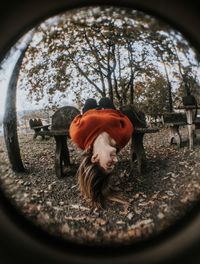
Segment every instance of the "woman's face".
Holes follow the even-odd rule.
[[[93,148],[93,153],[91,161],[94,163],[96,163],[98,162],[99,164],[104,170],[108,174],[112,172],[115,166],[118,161],[117,154],[117,149],[115,141],[109,137],[107,133],[103,133],[102,135],[95,145],[94,150]]]
[[[115,166],[118,161],[116,152],[116,148],[111,146],[107,146],[104,150],[105,151],[99,152],[99,161],[98,161],[100,166],[104,169],[106,173],[111,173],[115,167]]]

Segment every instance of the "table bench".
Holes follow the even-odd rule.
[[[182,126],[186,126],[187,124],[187,118],[185,113],[182,113],[171,112],[167,113],[164,113],[163,116],[163,123],[165,127],[169,127],[170,128],[169,141],[170,145],[175,144],[177,144],[177,147],[181,147],[182,140],[181,135],[179,129]]]
[[[41,136],[43,140],[44,138],[45,140],[45,136],[49,130],[50,125],[49,124],[47,125],[43,125],[43,124],[40,118],[38,119],[34,118],[36,119],[31,119],[29,120],[29,124],[31,129],[35,131],[34,132],[33,139],[35,139],[38,137],[36,136]]]
[[[55,168],[56,176],[59,178],[65,177],[66,173],[72,164],[71,165],[70,159],[70,155],[67,142],[69,138],[69,134],[68,130],[71,122],[76,115],[80,113],[76,108],[67,106],[58,110],[52,117],[52,125],[50,130],[43,131],[43,134],[54,138],[56,143],[55,154]],[[132,137],[131,144],[131,151],[130,156],[131,168],[133,165],[133,160],[137,159],[139,173],[143,173],[145,166],[146,156],[144,147],[143,142],[143,138],[146,133],[154,133],[160,130],[157,128],[152,128],[144,127],[146,124],[142,123],[143,127],[140,127],[141,123],[136,120],[134,122],[135,116],[131,109],[128,109],[128,112],[124,111],[133,123],[135,129]]]
[[[56,142],[55,159],[55,168],[56,174],[58,178],[62,178],[65,174],[66,169],[71,166],[70,157],[67,141],[69,136],[67,130],[61,131],[52,130],[47,133],[50,136],[54,136]],[[159,132],[159,128],[135,128],[131,141],[131,151],[130,155],[131,169],[133,166],[133,161],[137,160],[138,171],[140,174],[144,172],[146,163],[146,156],[144,147],[143,142],[143,140],[145,133],[154,133]]]

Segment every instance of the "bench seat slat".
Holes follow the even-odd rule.
[[[165,126],[182,126],[187,125],[187,122],[165,122]]]
[[[154,127],[150,128],[138,128],[136,127],[134,131],[136,133],[154,133],[159,132],[159,128],[152,128]]]
[[[44,125],[40,126],[34,126],[33,129],[38,129],[47,128],[51,125]]]
[[[68,134],[69,134],[67,130],[50,130],[48,131],[40,131],[39,133],[40,135],[55,136],[68,136]]]

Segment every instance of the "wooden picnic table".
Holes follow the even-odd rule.
[[[59,178],[65,177],[67,169],[71,166],[70,160],[70,156],[67,143],[68,134],[67,130],[50,130],[47,135],[54,136],[56,144],[55,155],[55,168],[56,176]],[[159,131],[159,129],[157,128],[135,128],[135,130],[132,137],[131,144],[131,164],[136,159],[137,159],[138,165],[138,170],[140,174],[144,171],[146,159],[145,148],[144,150],[143,140],[145,133],[155,133]]]
[[[45,137],[45,132],[48,131],[49,131],[50,124],[44,125],[39,117],[39,119],[34,118],[36,119],[30,119],[29,122],[30,128],[34,130],[33,140],[34,139],[38,138],[36,137],[40,135],[42,138],[43,140]]]
[[[69,139],[69,131],[68,133],[70,123],[74,117],[70,113],[76,110],[66,106],[57,111],[52,117],[52,124],[51,129],[41,131],[41,135],[45,135],[49,136],[54,137],[56,145],[55,150],[55,171],[57,178],[61,178],[65,176],[68,170],[71,165],[70,159],[70,155],[67,142]],[[138,165],[138,169],[139,173],[143,172],[145,167],[146,156],[144,147],[143,140],[145,133],[154,133],[159,131],[159,129],[155,127],[156,128],[148,127],[140,127],[134,125],[134,132],[132,136],[131,145],[131,156],[130,160],[132,165],[135,159],[137,159]],[[130,121],[134,123],[131,116],[127,116],[132,120]],[[75,114],[77,112],[74,112],[74,116]]]

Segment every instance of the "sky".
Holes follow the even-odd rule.
[[[15,63],[18,58],[19,54],[19,51],[17,51],[7,60],[5,69],[4,70],[0,70],[0,116],[4,115],[6,98],[7,89],[12,71],[14,67]],[[25,99],[24,95],[21,93],[17,93],[17,110],[20,111],[27,107],[28,109],[30,106],[30,102],[26,102]]]
[[[24,48],[31,37],[31,35],[32,31],[30,31],[22,37],[11,49],[8,53],[8,57],[6,53],[5,58],[5,60],[1,62],[2,66],[2,70],[0,67],[0,116],[4,115],[6,98],[7,89],[12,72],[16,62],[19,57],[22,48],[23,49]],[[23,98],[21,94],[18,94],[17,103],[17,109],[20,110],[24,107],[25,102],[25,98]]]
[[[14,64],[18,57],[18,53],[16,53],[7,60],[5,65],[6,65],[5,69],[1,70],[0,71],[0,115],[3,115],[5,107],[6,96],[7,88],[10,77],[11,74],[14,66]]]

